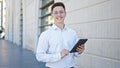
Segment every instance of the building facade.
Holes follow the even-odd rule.
[[[22,46],[24,48],[31,50],[35,53],[39,36],[41,33],[41,32],[50,27],[53,22],[51,19],[50,14],[50,5],[51,5],[55,2],[62,1],[60,2],[64,2],[67,10],[67,16],[65,20],[65,24],[74,29],[78,34],[79,38],[87,38],[89,39],[85,46],[86,46],[85,49],[84,53],[77,58],[76,59],[77,64],[76,65],[75,67],[78,68],[119,68],[120,66],[120,29],[120,6],[120,0],[6,0],[6,25],[5,27],[6,35],[5,39],[10,41],[18,45],[18,46]]]

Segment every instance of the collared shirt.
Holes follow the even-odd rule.
[[[37,48],[36,57],[38,61],[46,62],[46,66],[52,68],[69,68],[74,66],[75,64],[74,57],[76,56],[75,53],[71,53],[63,58],[61,58],[61,54],[60,54],[63,49],[66,49],[70,51],[76,43],[78,40],[78,39],[77,35],[75,31],[65,26],[63,30],[62,30],[59,28],[54,24],[53,25],[53,26],[47,30],[43,32],[39,38],[38,44]]]

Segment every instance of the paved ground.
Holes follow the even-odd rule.
[[[0,68],[45,68],[45,67],[44,63],[38,62],[35,57],[35,54],[34,54],[30,51],[17,46],[17,45],[14,44],[8,41],[0,39]]]

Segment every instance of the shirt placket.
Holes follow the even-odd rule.
[[[69,50],[68,46],[66,42],[66,38],[67,40],[65,33],[64,34],[65,31],[63,29],[62,33],[63,45],[64,49],[65,49]]]

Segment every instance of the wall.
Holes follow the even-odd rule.
[[[79,38],[87,38],[89,39],[87,43],[86,44],[85,51],[80,57],[76,58],[76,63],[77,61],[76,68],[119,68],[120,66],[120,46],[119,47],[120,43],[120,12],[119,14],[120,10],[120,0],[55,0],[57,3],[57,1],[61,1],[65,3],[67,11],[67,16],[65,22],[68,26],[76,30],[78,34]]]
[[[21,20],[20,22],[21,18],[21,7],[22,7],[23,10],[23,26],[22,30],[23,28],[22,36],[23,34],[23,40],[22,38],[23,43],[22,47],[23,45],[23,49],[24,48],[31,50],[34,52],[35,52],[37,43],[38,35],[37,31],[39,30],[37,30],[38,26],[38,6],[39,2],[38,1],[40,0],[6,0],[6,40],[8,40],[18,45],[21,45],[21,41],[20,43],[21,37]],[[21,5],[21,1],[22,2],[22,6]]]
[[[20,45],[20,41],[19,43],[20,39],[20,23],[19,25],[20,21],[20,7],[21,9],[20,2],[22,1],[18,0],[6,0],[6,26],[5,30],[6,34],[6,39],[18,45]]]
[[[2,13],[3,17],[1,18],[3,18],[2,23],[3,28],[5,28],[6,16],[6,4],[5,0],[3,0],[3,13],[2,11],[3,15]]]
[[[38,28],[37,30],[38,26],[37,23],[38,25],[38,5],[39,7],[38,3],[39,4],[38,0],[24,0],[22,1],[23,5],[23,48],[26,48],[33,51],[34,52],[35,52],[37,43],[38,35],[37,36],[38,32],[37,34]]]

